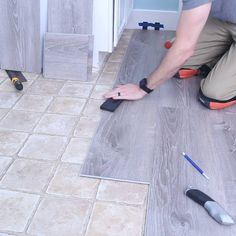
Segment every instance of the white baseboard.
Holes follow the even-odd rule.
[[[156,11],[148,10],[144,10],[134,9],[131,13],[131,14],[127,23],[126,28],[131,29],[141,29],[141,27],[137,24],[140,22],[144,22],[144,21],[152,23],[159,22],[164,25],[164,29],[167,30],[176,30],[176,27],[178,22],[179,16],[179,12],[177,11],[160,11],[154,10]]]

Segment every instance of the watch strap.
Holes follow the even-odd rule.
[[[147,78],[142,79],[139,83],[139,87],[147,93],[149,94],[149,93],[153,92],[153,90],[147,87]]]

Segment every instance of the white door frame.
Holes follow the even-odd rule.
[[[126,25],[131,12],[133,9],[133,0],[114,0],[114,47],[116,47],[122,33]]]
[[[112,52],[113,50],[113,1],[109,0],[94,0],[93,13],[93,30],[94,40],[93,61],[93,65],[95,68],[99,68],[99,52]]]
[[[93,66],[99,68],[99,52],[107,52],[112,53],[113,49],[117,44],[122,33],[126,25],[128,19],[133,7],[133,0],[98,0],[94,0],[93,21],[94,48],[94,55]],[[124,9],[121,9],[121,1],[123,2]]]

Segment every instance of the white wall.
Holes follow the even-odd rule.
[[[174,11],[159,10],[152,9],[154,10],[140,9],[133,9],[129,19],[126,27],[130,29],[133,29],[140,28],[138,25],[139,22],[147,21],[148,22],[159,22],[163,24],[164,24],[165,30],[176,30],[176,28],[178,21],[180,13],[180,11],[182,8],[182,0],[179,0],[179,6],[178,10]]]
[[[144,0],[134,0],[134,8],[136,9],[140,9],[157,10],[162,10],[173,11],[177,11],[178,9],[178,4],[179,0]]]

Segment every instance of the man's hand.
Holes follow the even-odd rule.
[[[104,95],[105,98],[112,98],[115,100],[120,100],[118,99],[127,100],[138,100],[143,98],[147,93],[141,89],[140,88],[140,87],[134,84],[127,84],[125,85],[119,85],[112,91]]]

